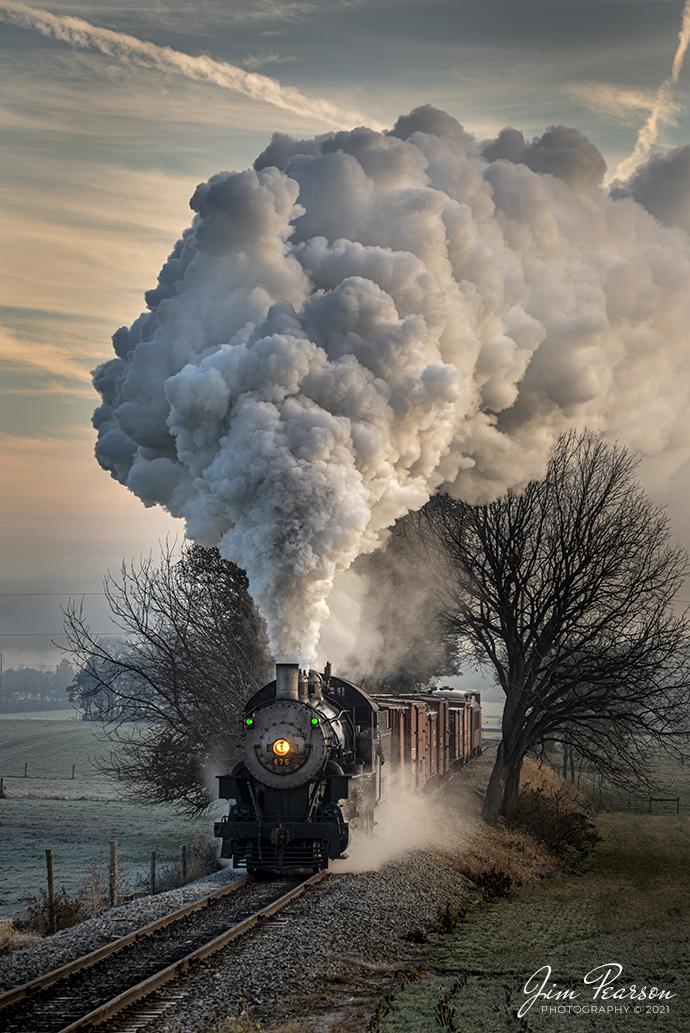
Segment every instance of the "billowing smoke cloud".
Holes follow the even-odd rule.
[[[574,425],[607,429],[648,454],[665,448],[688,404],[687,329],[690,324],[690,257],[686,232],[662,225],[632,197],[612,198],[598,186],[605,166],[596,149],[576,131],[555,126],[529,146],[514,130],[480,146],[451,116],[425,106],[400,119],[389,134],[360,128],[299,142],[278,134],[250,171],[218,174],[198,187],[190,203],[196,215],[146,297],[150,311],[113,337],[117,356],[94,374],[104,402],[96,414],[98,461],[148,505],[160,504],[186,520],[190,538],[212,545],[246,569],[278,660],[312,660],[334,577],[361,555],[377,548],[393,522],[441,488],[470,500],[487,499],[542,472],[549,448],[559,433]]]
[[[628,182],[623,185],[617,184],[611,193],[617,197],[631,196],[667,226],[678,225],[690,232],[690,144],[674,149],[665,155],[655,155],[646,163],[638,167]]]
[[[541,138],[535,138],[530,144],[526,144],[522,132],[512,128],[502,129],[496,140],[486,143],[482,150],[482,156],[489,162],[504,158],[513,163],[526,165],[535,172],[550,173],[564,180],[574,190],[581,193],[594,193],[603,181],[606,169],[604,158],[596,147],[576,129],[560,125],[550,127]]]

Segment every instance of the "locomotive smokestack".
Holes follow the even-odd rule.
[[[288,699],[299,700],[299,664],[295,663],[280,663],[276,665],[276,699]]]

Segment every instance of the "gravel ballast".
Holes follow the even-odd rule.
[[[226,869],[179,889],[153,896],[147,896],[111,909],[74,927],[63,930],[13,954],[0,958],[0,993],[27,982],[93,951],[174,911],[243,876],[245,872]]]

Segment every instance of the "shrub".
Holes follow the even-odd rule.
[[[541,786],[535,788],[528,782],[520,791],[515,824],[544,845],[561,863],[566,870],[574,870],[591,854],[600,838],[595,827],[574,801],[557,792],[549,792]]]
[[[0,956],[5,956],[29,946],[38,938],[36,934],[25,931],[21,931],[13,917],[0,917]]]
[[[87,901],[87,889],[84,887],[73,896],[68,895],[64,887],[56,894],[52,908],[46,890],[40,889],[38,895],[27,898],[28,906],[24,915],[17,922],[17,928],[21,931],[44,936],[78,924],[90,917],[90,911]]]
[[[445,904],[438,909],[435,925],[435,930],[442,934],[449,934],[454,932],[460,922],[466,917],[468,909],[468,904],[464,902],[456,906],[448,899]]]
[[[108,909],[110,905],[108,868],[95,858],[91,864],[89,875],[73,895],[68,894],[64,886],[55,896],[54,904],[51,908],[47,891],[41,888],[36,896],[26,897],[27,907],[25,912],[13,920],[14,927],[20,936],[7,939],[5,954],[24,947],[20,937],[41,937],[78,924]],[[120,878],[117,898],[120,902],[133,897],[124,881]],[[2,930],[0,930],[0,953],[3,952]]]
[[[422,929],[416,928],[410,930],[404,934],[403,933],[402,939],[410,943],[421,944],[428,942],[428,934]]]
[[[214,838],[201,834],[193,840],[190,848],[187,853],[187,875],[188,881],[193,881],[211,874],[222,869],[219,859],[219,842]]]
[[[480,873],[475,880],[476,885],[481,894],[483,899],[488,902],[496,900],[509,894],[511,889],[512,881],[510,874],[502,869],[493,867],[488,870]]]
[[[475,888],[479,886],[484,875],[494,870],[502,871],[508,875],[514,884],[556,874],[560,871],[552,855],[548,853],[544,845],[522,830],[511,828],[503,824],[486,828],[474,841],[470,849],[462,855],[455,855],[434,848],[434,853],[446,864],[459,873]]]

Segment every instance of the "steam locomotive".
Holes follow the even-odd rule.
[[[248,699],[243,716],[242,759],[229,774],[219,776],[219,798],[233,801],[228,813],[214,827],[215,836],[222,840],[221,856],[252,872],[286,873],[327,868],[329,860],[343,857],[353,827],[372,832],[376,806],[395,788],[421,789],[431,781],[440,779],[481,751],[481,707],[479,694],[443,690],[423,695],[399,696],[373,696],[351,682],[332,675],[329,663],[323,673],[300,671],[298,664],[277,664],[276,678]]]

